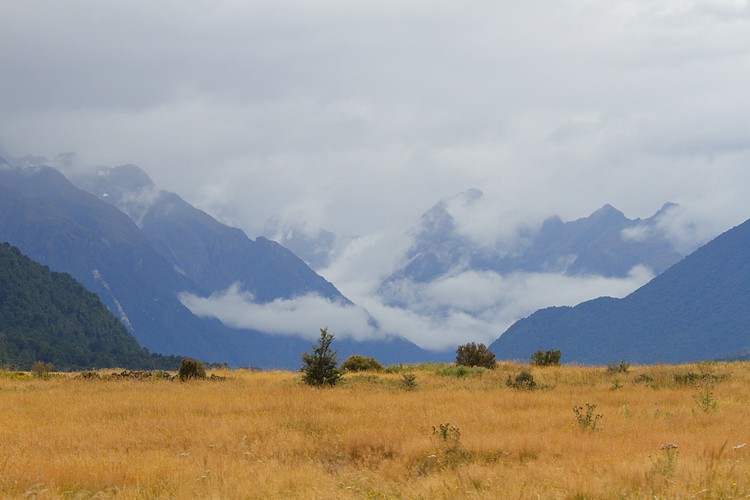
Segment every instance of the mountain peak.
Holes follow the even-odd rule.
[[[484,194],[481,190],[475,188],[471,188],[467,190],[450,197],[444,199],[439,202],[440,205],[446,206],[450,209],[451,207],[462,206],[464,207],[473,205],[481,199]]]
[[[652,218],[655,218],[666,213],[667,212],[675,208],[679,207],[679,204],[671,202],[666,202],[654,215]]]
[[[96,174],[98,178],[107,178],[109,184],[118,186],[122,190],[131,190],[133,191],[154,186],[150,177],[138,166],[130,164],[114,167],[101,167],[97,170]]]
[[[620,211],[608,203],[592,213],[590,217],[595,218],[611,218],[626,219],[624,213]]]

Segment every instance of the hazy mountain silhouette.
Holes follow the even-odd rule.
[[[405,279],[415,282],[428,282],[450,273],[470,270],[481,271],[493,271],[504,274],[516,271],[547,272],[562,272],[566,274],[587,274],[615,277],[626,277],[634,266],[641,265],[647,267],[657,275],[683,257],[657,229],[657,219],[675,205],[669,203],[649,219],[629,219],[609,204],[604,206],[587,217],[565,223],[558,217],[549,218],[537,229],[523,229],[517,239],[510,247],[499,241],[495,244],[483,244],[475,241],[463,231],[452,213],[457,207],[469,214],[483,197],[482,191],[472,189],[453,197],[442,200],[424,214],[410,232],[413,242],[403,259],[406,264],[384,280],[384,289],[392,282]],[[628,230],[632,231],[638,237],[628,237]]]
[[[564,361],[599,364],[622,360],[640,363],[666,362],[671,363],[742,356],[750,353],[750,243],[750,220],[722,234],[623,299],[601,298],[583,303],[575,307],[555,307],[541,310],[515,323],[492,344],[491,348],[500,359],[527,359],[537,349],[561,349]]]
[[[261,301],[313,292],[345,303],[349,302],[331,284],[316,274],[290,252],[279,245],[264,239],[252,242],[239,230],[222,225],[206,214],[192,207],[175,195],[154,190],[126,196],[132,186],[143,186],[148,177],[134,168],[124,168],[123,184],[111,183],[106,198],[118,196],[115,188],[122,190],[124,203],[130,203],[129,214],[95,196],[76,187],[58,171],[49,167],[18,168],[5,165],[0,171],[0,240],[10,241],[33,259],[57,271],[68,272],[97,294],[128,328],[142,345],[155,352],[190,355],[208,361],[226,361],[235,365],[289,368],[299,366],[299,353],[309,349],[309,342],[297,337],[278,337],[251,330],[237,330],[226,327],[218,321],[195,317],[178,299],[178,293],[187,292],[202,296],[239,281]],[[426,354],[416,346],[396,337],[387,342],[360,343],[342,340],[337,342],[341,353],[364,351],[382,356],[384,363],[426,359]],[[313,332],[322,325],[309,325]]]
[[[262,237],[251,240],[239,229],[223,224],[204,212],[194,207],[175,194],[156,188],[146,173],[134,164],[111,168],[99,168],[95,174],[73,178],[77,185],[119,208],[131,217],[154,248],[178,270],[193,281],[204,294],[223,290],[238,281],[244,290],[253,294],[258,302],[265,302],[279,298],[288,298],[309,293],[315,293],[327,298],[347,302],[346,298],[329,282],[317,274],[292,252],[277,243]]]

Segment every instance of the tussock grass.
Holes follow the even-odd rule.
[[[337,388],[306,387],[298,373],[218,370],[213,372],[228,379],[222,382],[151,380],[76,379],[74,374],[56,374],[46,380],[0,372],[0,497],[10,497],[243,498],[523,498],[540,496],[546,498],[740,497],[750,495],[750,363],[721,363],[674,366],[631,366],[628,373],[608,374],[605,367],[540,367],[499,362],[497,369],[458,376],[446,365],[424,365],[346,375]],[[697,387],[684,381],[686,373],[710,374],[716,411],[701,411],[696,402]],[[595,430],[581,429],[572,408],[589,403],[603,416]],[[530,370],[543,390],[521,391],[506,387],[506,379],[522,370]],[[402,375],[407,372],[416,374],[417,388],[405,390]]]

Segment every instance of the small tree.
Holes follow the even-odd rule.
[[[471,367],[477,366],[494,369],[496,365],[496,361],[495,354],[490,351],[484,344],[478,344],[471,342],[464,345],[459,346],[456,351],[456,364]]]
[[[544,352],[537,350],[530,358],[533,364],[540,366],[555,366],[560,364],[561,354],[561,350],[548,350]]]
[[[327,327],[320,329],[321,335],[317,346],[312,344],[312,352],[306,352],[301,355],[303,365],[301,369],[304,382],[311,386],[335,385],[339,380],[341,376],[341,372],[337,365],[336,355],[337,351],[330,348],[334,335],[328,333]]]

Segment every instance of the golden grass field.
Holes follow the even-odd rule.
[[[6,371],[0,373],[0,497],[11,498],[390,498],[734,498],[750,496],[750,363],[706,363],[677,366],[634,366],[626,373],[611,374],[603,367],[545,367],[502,363],[494,370],[471,370],[463,378],[439,373],[452,367],[429,365],[404,368],[416,375],[416,389],[406,389],[402,373],[347,374],[338,387],[323,389],[302,385],[300,373],[216,370],[227,378],[226,382],[192,381],[81,380],[73,374],[56,374],[47,381]],[[506,379],[525,369],[544,387],[531,392],[506,387]],[[596,403],[597,431],[580,425],[572,408]],[[691,372],[701,377],[701,386],[675,381]]]

